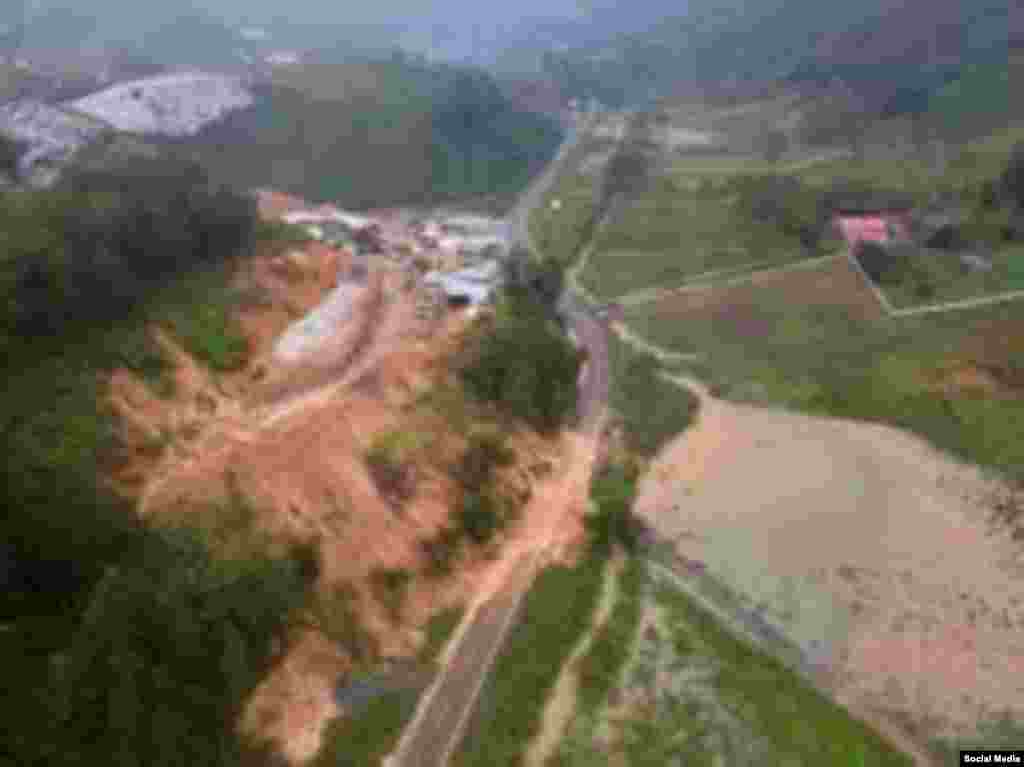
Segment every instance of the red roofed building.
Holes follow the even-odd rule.
[[[907,210],[863,214],[840,214],[836,220],[842,236],[851,247],[861,242],[869,241],[885,243],[896,240],[910,240],[910,216]]]

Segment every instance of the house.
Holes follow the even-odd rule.
[[[852,246],[867,241],[883,243],[911,239],[912,226],[910,209],[893,209],[869,210],[860,209],[837,211],[835,218],[836,224],[843,238]]]
[[[851,247],[861,242],[884,242],[907,240],[911,239],[914,200],[901,192],[889,192],[878,190],[852,190],[846,189],[831,193],[827,202],[837,229]]]
[[[425,285],[439,288],[447,298],[449,305],[468,305],[475,306],[487,303],[493,298],[500,281],[500,267],[497,262],[492,261],[477,267],[448,273],[430,272],[424,277]]]

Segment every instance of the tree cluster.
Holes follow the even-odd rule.
[[[56,190],[20,195],[0,206],[4,252],[0,288],[6,301],[6,329],[20,338],[59,337],[69,330],[117,320],[144,301],[169,278],[197,266],[225,261],[252,244],[257,218],[254,200],[212,183],[199,166],[184,166],[165,158],[134,158],[122,167],[97,170],[83,169],[69,174]]]
[[[470,394],[480,401],[494,404],[506,415],[524,421],[540,431],[549,432],[561,427],[574,413],[577,396],[576,383],[582,357],[560,330],[551,307],[543,304],[527,290],[511,290],[494,315],[475,330],[463,351],[464,359],[460,366],[460,376]]]
[[[10,192],[0,197],[0,288],[6,392],[0,412],[0,442],[6,457],[0,469],[0,650],[7,662],[0,708],[0,763],[24,765],[243,765],[268,751],[246,746],[233,728],[241,705],[274,658],[274,646],[306,593],[312,571],[308,554],[277,557],[261,549],[227,550],[221,538],[201,531],[159,529],[139,521],[129,503],[116,496],[99,478],[105,461],[117,445],[113,421],[103,404],[102,374],[127,356],[146,366],[160,363],[155,352],[146,349],[137,314],[157,289],[180,278],[184,271],[221,262],[248,243],[255,219],[251,201],[212,183],[201,170],[152,160],[134,161],[123,167],[74,173],[55,189]]]
[[[1000,188],[1011,203],[1018,209],[1024,209],[1024,142],[1018,142],[1012,149],[1008,164],[1000,180]]]

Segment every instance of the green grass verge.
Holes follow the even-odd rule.
[[[525,598],[520,619],[510,633],[504,649],[483,690],[479,706],[467,736],[452,761],[453,767],[500,767],[520,765],[527,746],[539,729],[545,703],[568,656],[588,626],[601,589],[606,557],[604,553],[596,551],[574,568],[554,566],[540,574]]]
[[[826,698],[782,664],[736,638],[717,625],[713,618],[674,588],[657,588],[657,599],[667,612],[674,654],[684,668],[705,670],[703,685],[697,681],[692,687],[704,686],[703,694],[688,696],[684,685],[683,696],[690,698],[667,719],[656,717],[638,724],[647,736],[627,741],[628,764],[647,764],[654,751],[663,753],[675,734],[674,753],[686,753],[688,764],[785,764],[794,767],[818,765],[912,765],[912,758],[893,749],[866,725],[850,717],[841,707]],[[735,758],[721,762],[721,753],[728,750],[728,738],[718,737],[707,726],[707,722],[728,721],[727,727],[759,742],[759,762]],[[671,726],[671,732],[657,725]]]
[[[642,609],[642,593],[646,570],[643,560],[634,556],[629,558],[623,571],[619,577],[619,591],[608,619],[596,632],[587,653],[582,658],[577,672],[579,684],[578,690],[579,704],[585,712],[594,712],[603,704],[612,688],[618,683],[621,671],[628,659],[632,646],[632,642],[640,621]]]
[[[379,764],[383,758],[395,748],[405,726],[415,713],[421,695],[427,688],[436,670],[431,668],[461,619],[464,611],[460,606],[443,610],[431,617],[425,629],[427,638],[418,658],[419,663],[433,672],[421,684],[394,689],[376,698],[354,716],[338,718],[328,726],[321,748],[310,767],[371,767]]]
[[[974,737],[969,737],[958,740],[949,740],[935,741],[932,745],[933,749],[941,758],[944,764],[956,764],[960,749],[1024,749],[1024,723],[1015,720],[1007,714],[985,722]]]
[[[568,265],[572,263],[592,233],[595,197],[597,186],[595,179],[586,175],[569,173],[562,175],[546,198],[543,205],[537,208],[531,216],[529,224],[531,234],[537,247],[547,257],[556,259],[560,263]],[[554,199],[562,203],[558,210],[551,209],[551,203]]]
[[[324,736],[324,744],[312,763],[312,767],[370,767],[378,764],[396,746],[405,723],[414,715],[419,698],[425,688],[418,687],[393,691],[376,698],[356,716],[337,719],[328,728]]]

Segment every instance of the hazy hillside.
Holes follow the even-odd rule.
[[[543,163],[560,140],[560,127],[552,120],[514,106],[491,79],[481,72],[420,66],[397,60],[343,65],[322,64],[281,71],[274,83],[253,88],[254,104],[207,126],[192,139],[168,142],[180,150],[194,153],[216,173],[245,186],[273,186],[311,199],[332,200],[356,207],[436,200],[516,191]]]
[[[960,0],[911,0],[901,3],[879,0],[858,4],[826,4],[800,0],[737,0],[727,3],[699,1],[691,3],[685,15],[673,14],[643,29],[576,46],[557,54],[548,52],[544,64],[547,73],[574,95],[593,95],[611,104],[634,103],[685,81],[708,82],[790,79],[797,81],[827,82],[837,76],[848,82],[876,108],[891,111],[924,109],[929,94],[959,76],[961,66],[1005,61],[1008,41],[1013,34],[1007,3],[989,0],[969,4]]]

